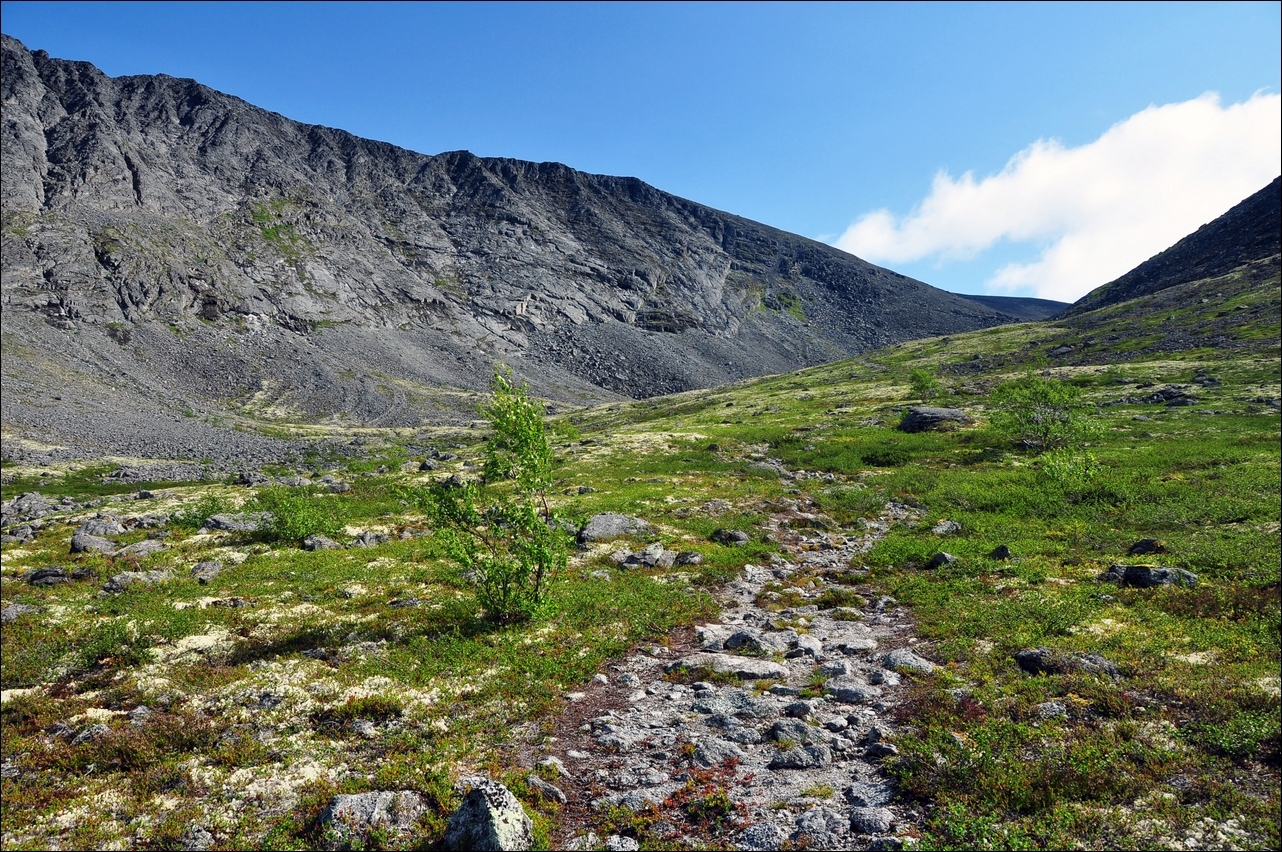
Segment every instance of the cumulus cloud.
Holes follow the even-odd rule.
[[[1116,124],[1095,141],[1078,147],[1066,147],[1057,140],[1039,140],[1013,156],[999,173],[977,179],[971,171],[955,179],[942,170],[935,176],[930,194],[903,218],[884,209],[865,214],[834,241],[837,247],[874,262],[890,264],[932,258],[941,263],[974,257],[1002,241],[1031,242],[1042,250],[1033,262],[1007,264],[994,272],[986,283],[991,292],[1031,291],[1039,297],[1071,301],[1122,274],[1218,216],[1277,176],[1282,164],[1282,96],[1258,93],[1245,102],[1223,106],[1217,94],[1209,93],[1189,101],[1148,108]]]

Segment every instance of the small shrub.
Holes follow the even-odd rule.
[[[271,516],[266,528],[260,531],[261,535],[269,541],[297,543],[310,536],[318,534],[333,537],[343,535],[345,528],[337,499],[332,497],[313,497],[304,493],[298,493],[284,487],[272,486],[261,490],[255,500],[255,507]]]
[[[998,385],[990,395],[990,401],[996,409],[991,417],[995,427],[1009,438],[1033,446],[1047,448],[1071,446],[1096,430],[1087,413],[1086,407],[1080,400],[1080,389],[1057,379],[1031,375]]]
[[[205,494],[196,503],[174,514],[171,518],[171,523],[181,529],[194,530],[199,529],[210,516],[224,513],[232,510],[230,504],[223,498],[215,494]]]
[[[552,481],[553,453],[546,434],[542,406],[529,398],[527,386],[513,384],[509,374],[497,368],[491,382],[492,401],[480,409],[494,430],[485,447],[482,482],[466,481],[451,477],[410,495],[439,526],[438,535],[448,554],[476,586],[479,602],[490,619],[504,624],[534,618],[546,603],[549,587],[564,570],[573,539],[568,520],[550,507],[547,497]]]
[[[909,377],[913,397],[925,402],[932,400],[938,395],[942,387],[937,378],[924,369],[918,368],[912,370]]]
[[[1068,450],[1060,450],[1044,454],[1040,459],[1042,464],[1041,471],[1048,479],[1065,488],[1081,488],[1091,481],[1099,473],[1100,465],[1092,453],[1074,453]]]

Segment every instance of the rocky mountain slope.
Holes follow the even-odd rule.
[[[475,403],[467,391],[484,388],[494,361],[508,362],[545,398],[580,403],[674,392],[819,363],[904,339],[983,328],[1012,320],[1001,311],[875,266],[822,244],[664,193],[638,180],[585,174],[559,164],[480,158],[463,151],[427,156],[325,127],[297,123],[191,81],[164,76],[108,77],[89,64],[56,59],[3,38],[3,230],[4,420],[12,430],[24,424],[55,441],[93,440],[118,452],[142,452],[139,438],[155,431],[151,412],[193,411],[192,438],[172,447],[221,446],[200,421],[235,413],[392,426],[470,418]]]
[[[1148,295],[1179,285],[1224,275],[1246,265],[1278,256],[1282,248],[1282,194],[1282,176],[1214,220],[1119,278],[1092,291],[1077,301],[1065,314],[1074,315]]]

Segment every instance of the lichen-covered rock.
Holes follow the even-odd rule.
[[[612,513],[601,513],[591,517],[578,534],[578,540],[583,543],[604,540],[624,535],[638,535],[650,532],[653,528],[648,522],[634,516]]]
[[[533,841],[533,823],[516,798],[504,785],[485,778],[471,778],[461,780],[460,785],[470,788],[460,806],[449,819],[443,845],[452,850],[500,850],[504,852],[529,849]]]
[[[887,653],[883,659],[883,665],[888,669],[895,671],[910,671],[924,673],[932,673],[936,665],[906,648],[900,648]]]
[[[897,427],[899,431],[911,433],[946,429],[970,423],[971,419],[965,412],[959,409],[923,406],[911,407]]]
[[[357,848],[365,848],[370,832],[375,829],[394,835],[402,835],[414,830],[418,819],[425,812],[425,803],[418,793],[410,791],[377,791],[368,793],[335,796],[319,817],[322,830],[321,849],[342,850]]]

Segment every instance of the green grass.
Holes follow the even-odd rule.
[[[1124,304],[1057,326],[1031,324],[905,344],[851,360],[707,391],[572,412],[552,424],[556,454],[554,501],[567,512],[633,512],[657,526],[654,535],[581,554],[553,590],[546,618],[504,627],[483,619],[473,592],[402,495],[420,475],[399,472],[409,455],[392,429],[369,443],[365,456],[305,460],[350,482],[352,490],[233,488],[218,484],[103,484],[104,466],[5,482],[5,500],[27,490],[101,504],[51,517],[32,543],[5,549],[0,595],[41,609],[0,633],[2,688],[35,690],[4,702],[0,747],[23,774],[4,780],[0,828],[23,846],[96,847],[120,843],[172,848],[187,825],[239,808],[219,829],[227,847],[308,848],[318,843],[316,815],[336,792],[417,789],[433,804],[417,842],[435,843],[456,800],[453,778],[477,767],[509,779],[547,840],[556,813],[512,774],[512,753],[541,745],[564,696],[630,649],[665,642],[672,629],[716,616],[710,591],[733,579],[745,563],[768,563],[777,546],[757,532],[775,500],[808,497],[835,523],[849,528],[894,500],[918,507],[922,520],[900,525],[837,581],[825,604],[857,607],[871,595],[892,595],[913,614],[919,651],[942,665],[933,675],[912,677],[898,720],[900,756],[886,765],[922,819],[913,828],[924,848],[1164,847],[1208,821],[1236,818],[1250,846],[1277,847],[1279,794],[1279,424],[1276,409],[1252,400],[1278,397],[1276,285],[1215,281],[1219,302],[1163,305],[1158,319]],[[1030,369],[1047,369],[1079,388],[1098,431],[1069,453],[1091,454],[1098,468],[1073,476],[991,428],[987,393]],[[170,514],[168,546],[136,567],[173,572],[171,581],[100,596],[106,578],[134,566],[100,555],[68,555],[73,524],[97,511]],[[976,423],[953,432],[906,435],[893,429],[910,403],[912,370],[941,376],[939,403],[967,408]],[[1011,655],[1028,646],[1105,655],[1123,676],[1024,675]],[[1095,579],[1114,562],[1170,565],[1200,575],[1194,589],[1122,589]],[[652,542],[704,555],[701,566],[669,570],[613,571],[608,549]],[[1203,370],[1219,378],[1190,409],[1111,402],[1145,394],[1138,382],[1189,384]],[[204,516],[271,506],[285,519],[267,534],[196,534]],[[391,539],[377,548],[306,552],[295,546],[304,531],[324,528],[342,541],[359,528],[381,531]],[[719,824],[730,817],[713,778],[683,792],[686,819]],[[89,569],[87,578],[46,588],[22,583],[18,571],[52,565]],[[80,731],[98,718],[110,736],[76,748],[46,731],[61,721]],[[770,586],[769,609],[795,605],[805,576]],[[749,531],[750,545],[724,548],[710,539],[718,527]],[[217,558],[225,570],[207,586],[190,577],[191,565]],[[481,448],[449,443],[462,457],[428,476],[459,474]],[[1126,555],[1139,538],[1160,538],[1168,552],[1152,558]],[[1057,367],[1045,353],[1072,341],[1083,363]],[[158,713],[157,724],[132,727],[122,714],[143,703]],[[1200,344],[1230,319],[1238,323],[1232,342],[1218,349]],[[266,779],[280,792],[246,805],[244,785]],[[1186,334],[1185,350],[1162,352],[1158,329]],[[775,458],[808,476],[785,482],[761,462]],[[123,499],[141,487],[163,489],[156,503]],[[938,570],[925,567],[939,549],[959,558]],[[672,680],[715,680],[711,672],[676,670]],[[943,539],[930,531],[943,518],[962,528]],[[1038,705],[1061,702],[1065,715],[1045,715]],[[1002,543],[1013,553],[1007,562],[988,557]],[[49,820],[74,813],[65,829]],[[111,790],[112,808],[94,804]]]

